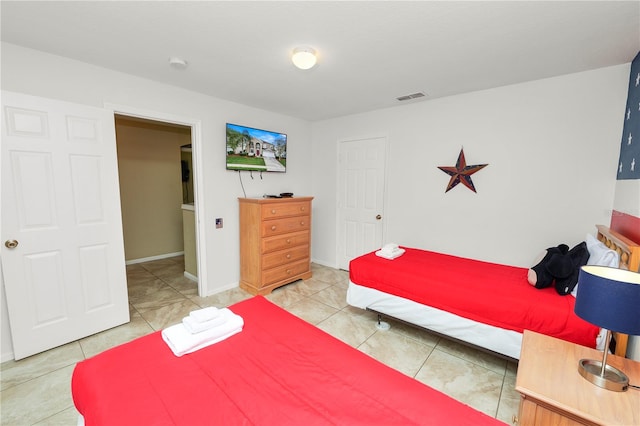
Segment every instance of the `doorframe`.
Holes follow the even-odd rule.
[[[343,183],[343,178],[340,165],[340,157],[343,143],[372,139],[384,139],[384,161],[383,182],[382,213],[383,219],[381,233],[382,242],[384,243],[387,232],[388,224],[385,213],[388,202],[388,176],[389,140],[388,134],[378,134],[380,135],[359,136],[338,138],[336,146],[336,184],[335,188],[336,218],[335,264],[339,269],[340,261],[340,244],[341,238],[340,221],[341,216],[340,195],[340,188]]]
[[[205,228],[204,226],[205,222],[199,219],[205,217],[204,210],[204,185],[201,184],[203,178],[202,174],[203,168],[201,149],[202,145],[201,120],[169,113],[155,111],[124,105],[105,103],[104,108],[112,112],[115,120],[115,114],[132,117],[182,125],[191,127],[192,160],[193,164],[194,199],[195,229],[196,251],[197,255],[198,289],[199,296],[203,297],[209,294],[206,265],[203,259],[206,259]]]

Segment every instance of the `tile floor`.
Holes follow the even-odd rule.
[[[418,380],[509,424],[518,409],[519,396],[514,389],[517,364],[467,347],[403,324],[391,321],[391,330],[381,332],[375,328],[376,315],[347,305],[345,301],[348,277],[347,272],[313,264],[313,278],[279,288],[266,298],[365,353]],[[178,322],[192,310],[208,306],[224,307],[252,296],[239,288],[204,298],[197,296],[197,285],[183,276],[183,257],[178,257],[127,266],[127,271],[131,322],[19,361],[8,361],[0,365],[0,424],[10,426],[35,425],[76,425],[78,414],[74,407],[70,392],[70,380],[75,363],[109,348]]]

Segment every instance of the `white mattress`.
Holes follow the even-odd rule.
[[[381,313],[436,332],[489,350],[519,360],[522,341],[522,334],[515,331],[503,329],[477,322],[397,296],[392,295],[370,288],[357,285],[350,281],[347,294],[347,301],[350,305],[363,309],[370,309]]]

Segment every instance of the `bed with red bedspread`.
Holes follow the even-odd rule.
[[[465,258],[424,250],[404,247],[406,253],[392,260],[376,256],[374,251],[350,261],[350,280],[346,301],[353,306],[374,311],[425,328],[466,343],[515,359],[519,359],[523,330],[531,330],[589,347],[597,347],[599,328],[579,318],[574,312],[575,297],[558,295],[554,288],[536,289],[527,282],[528,269]],[[618,252],[621,268],[638,270],[640,262],[640,245],[601,225],[597,225],[598,231],[597,238],[605,249]],[[625,340],[616,353],[624,355],[627,337],[621,336]]]
[[[181,357],[176,357],[162,339],[159,331],[109,350],[77,364],[72,377],[73,400],[86,425],[263,425],[440,425],[445,424],[468,425],[499,425],[498,421],[386,366],[278,307],[259,295],[228,307],[245,320],[243,330],[225,340]]]
[[[599,328],[578,317],[573,311],[575,297],[559,296],[554,288],[536,289],[527,282],[528,269],[480,261],[412,248],[405,248],[405,253],[392,261],[376,256],[373,252],[352,260],[350,266],[350,281],[356,284],[420,303],[477,322],[520,333],[526,329],[594,348]]]

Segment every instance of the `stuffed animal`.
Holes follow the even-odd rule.
[[[546,288],[552,285],[555,278],[555,274],[559,272],[567,264],[563,261],[570,248],[565,244],[561,244],[557,246],[549,248],[537,258],[537,264],[528,270],[528,282],[535,287],[539,289]]]
[[[589,255],[585,242],[582,242],[570,249],[566,244],[561,244],[555,247],[548,248],[538,259],[540,259],[528,272],[528,282],[532,285],[539,289],[546,288],[554,285],[557,292],[561,295],[570,294],[577,283],[580,267],[587,263]]]

